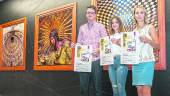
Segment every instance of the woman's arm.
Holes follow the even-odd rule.
[[[145,36],[141,36],[140,39],[142,42],[150,44],[153,48],[155,48],[159,49],[160,48],[159,43],[158,34],[155,30],[155,27],[152,25],[150,25],[149,33],[151,38],[150,40],[149,38]]]

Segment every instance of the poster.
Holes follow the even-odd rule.
[[[100,39],[100,65],[108,65],[113,64],[114,61],[112,52],[111,48],[111,44],[112,44],[111,40],[109,36],[105,37]]]
[[[121,64],[138,64],[139,62],[138,54],[137,45],[139,41],[138,37],[136,32],[125,32],[122,34],[121,41],[121,48],[122,46],[121,55],[121,59],[120,57],[121,61]]]
[[[88,45],[81,45],[77,44],[75,47],[75,58],[74,71],[79,72],[91,72],[92,60],[92,46]]]

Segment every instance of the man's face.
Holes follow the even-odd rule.
[[[88,21],[91,21],[96,20],[96,14],[94,9],[90,8],[88,8],[86,12],[86,17]]]

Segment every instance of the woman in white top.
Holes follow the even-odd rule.
[[[134,16],[136,23],[136,27],[134,31],[139,33],[138,37],[139,35],[139,42],[137,48],[139,49],[138,54],[139,52],[139,64],[133,65],[132,68],[132,76],[133,82],[132,80],[132,85],[136,86],[137,90],[138,96],[151,96],[151,88],[153,79],[154,69],[155,60],[153,52],[153,48],[159,48],[158,35],[156,31],[155,30],[154,26],[150,24],[147,24],[147,14],[146,9],[142,6],[136,6],[134,12]]]

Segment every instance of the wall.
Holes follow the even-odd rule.
[[[86,6],[90,5],[90,0],[4,0],[2,3],[2,0],[0,2],[0,24],[13,20],[26,16],[27,16],[27,38],[26,61],[26,71],[14,72],[0,72],[0,96],[79,96],[79,82],[78,73],[73,72],[53,71],[44,72],[36,71],[32,70],[33,62],[33,56],[34,50],[33,52],[34,42],[34,17],[36,13],[40,12],[66,4],[73,2],[77,2],[77,32],[78,34],[78,29],[84,22],[85,24],[85,18],[84,14],[86,7]],[[166,30],[167,58],[167,70],[165,71],[156,71],[155,74],[153,88],[152,90],[153,96],[170,96],[170,90],[169,92],[170,86],[170,69],[168,64],[170,63],[170,58],[169,61],[170,55],[170,51],[168,51],[168,50],[170,46],[170,7],[166,6]],[[108,77],[107,71],[104,72],[104,77],[103,86],[104,90],[103,91],[105,95],[103,96],[112,96],[112,92],[110,84]],[[129,71],[126,88],[127,90],[128,96],[137,96],[135,87],[131,87],[131,71]],[[167,5],[170,4],[170,0],[166,0],[166,5]]]

